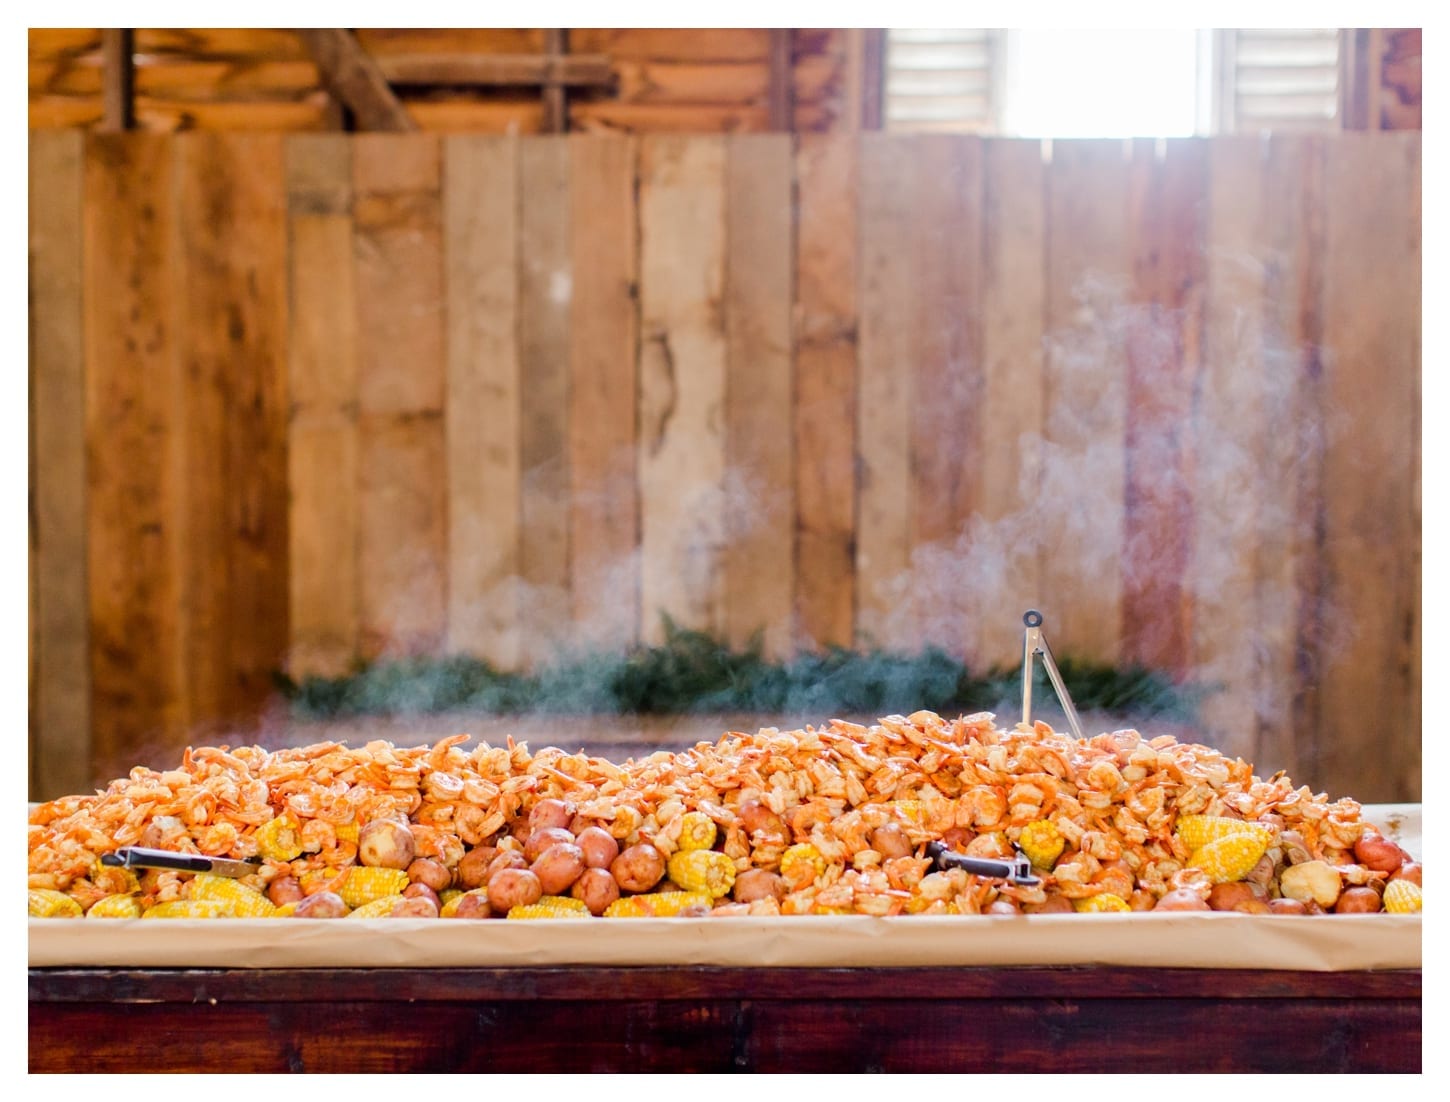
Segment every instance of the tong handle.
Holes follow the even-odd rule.
[[[1030,865],[1024,855],[1014,859],[998,859],[974,857],[953,852],[938,840],[927,844],[925,854],[939,868],[958,868],[976,875],[1007,880],[1020,885],[1031,886],[1038,884],[1040,880],[1031,874]]]
[[[1023,708],[1023,723],[1031,726],[1032,685],[1034,668],[1033,663],[1034,656],[1041,655],[1045,669],[1075,738],[1082,740],[1084,736],[1079,716],[1055,662],[1051,649],[1041,631],[1042,615],[1038,610],[1028,610],[1024,615]]]

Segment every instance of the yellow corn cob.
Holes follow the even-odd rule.
[[[203,919],[228,917],[225,905],[209,901],[184,899],[159,903],[146,910],[142,915],[143,919],[159,918],[164,919]]]
[[[55,918],[82,917],[82,909],[76,901],[64,893],[53,889],[28,889],[28,913],[30,917]]]
[[[1072,901],[1075,912],[1086,913],[1119,912],[1130,912],[1131,908],[1127,902],[1118,895],[1111,893],[1100,893],[1100,894]]]
[[[367,866],[355,866],[349,869],[337,892],[347,906],[351,908],[360,908],[378,899],[401,894],[409,882],[406,870]]]
[[[400,894],[392,894],[373,899],[353,909],[346,917],[368,919],[386,917],[397,904],[404,901],[405,897]]]
[[[456,889],[448,889],[440,895],[440,917],[445,918],[454,917],[462,900],[467,896],[481,896],[486,902],[487,898],[486,888],[478,888],[467,891]]]
[[[139,900],[131,894],[113,894],[97,901],[86,913],[86,918],[136,918],[141,916],[142,912]]]
[[[230,917],[249,918],[272,917],[276,909],[275,905],[260,892],[228,877],[199,873],[190,883],[188,889],[189,899],[217,903],[226,908]]]
[[[679,849],[685,851],[706,850],[713,846],[717,836],[716,824],[709,816],[697,811],[686,812],[682,817],[682,827],[679,838]]]
[[[1422,890],[1420,886],[1409,880],[1402,879],[1389,882],[1386,886],[1383,897],[1383,907],[1386,912],[1397,914],[1417,914],[1422,912]]]
[[[1051,869],[1065,847],[1065,840],[1052,822],[1043,818],[1031,822],[1024,826],[1018,839],[1018,844],[1034,866],[1046,870]]]
[[[1213,884],[1240,881],[1262,859],[1267,847],[1266,831],[1227,834],[1202,846],[1189,857],[1188,866],[1205,872]]]
[[[276,907],[270,917],[277,918],[282,918],[291,917],[294,913],[298,904],[297,900]]]
[[[695,849],[686,851],[682,849],[671,855],[668,862],[668,877],[686,891],[698,891],[707,893],[713,898],[718,898],[729,893],[734,884],[736,873],[734,860],[719,851]]]
[[[258,827],[254,837],[257,843],[259,856],[281,861],[290,861],[300,856],[303,851],[300,834],[300,825],[291,814],[283,814],[272,819]]]
[[[507,918],[512,919],[568,918],[590,918],[591,914],[587,906],[580,900],[565,896],[545,896],[532,904],[523,904],[512,907],[507,913]]]
[[[652,917],[668,917],[676,915],[687,907],[698,905],[710,907],[713,901],[708,894],[697,892],[658,892],[618,898],[606,908],[603,917],[608,918]]]
[[[356,844],[359,838],[360,828],[358,821],[354,820],[347,823],[335,825],[335,834],[338,842],[348,842]]]
[[[1174,832],[1191,854],[1212,842],[1232,834],[1249,833],[1262,837],[1266,847],[1272,833],[1265,825],[1224,816],[1191,815],[1180,817]]]
[[[811,843],[800,843],[788,847],[781,856],[780,873],[794,890],[810,883],[823,873],[825,868],[825,859]]]

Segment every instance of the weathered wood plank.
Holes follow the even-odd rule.
[[[1325,400],[1331,416],[1325,456],[1325,544],[1327,616],[1331,627],[1322,645],[1321,727],[1325,730],[1315,767],[1336,784],[1352,784],[1354,797],[1366,802],[1402,800],[1419,767],[1419,742],[1414,736],[1385,740],[1384,730],[1409,733],[1413,626],[1419,614],[1416,555],[1419,537],[1415,521],[1415,427],[1419,413],[1415,327],[1420,279],[1419,219],[1413,205],[1418,186],[1420,143],[1417,133],[1346,133],[1330,145],[1327,163],[1323,333]]]
[[[911,650],[917,644],[908,596],[913,543],[911,446],[915,343],[911,320],[916,296],[914,259],[908,247],[915,219],[914,201],[919,189],[915,139],[871,133],[860,138],[859,259],[860,308],[857,389],[857,451],[859,464],[855,569],[856,583],[855,637],[862,645]]]
[[[661,136],[642,139],[640,175],[641,263],[640,466],[642,637],[652,643],[663,639],[662,613],[687,627],[719,633],[722,622],[720,568],[723,535],[720,506],[725,464],[723,413],[727,350],[722,312],[725,254],[725,151],[723,138]]]
[[[551,84],[575,87],[608,86],[613,80],[610,60],[606,55],[488,54],[460,52],[385,55],[377,58],[378,71],[393,85],[511,86]]]
[[[1257,590],[1265,488],[1259,453],[1269,429],[1269,412],[1256,381],[1277,367],[1282,376],[1285,357],[1274,359],[1276,339],[1260,300],[1275,259],[1264,237],[1266,197],[1260,186],[1265,148],[1258,138],[1236,137],[1215,140],[1209,154],[1204,250],[1205,284],[1203,355],[1198,369],[1198,398],[1192,417],[1193,478],[1192,551],[1187,584],[1193,603],[1192,630],[1187,654],[1193,680],[1214,687],[1199,708],[1211,744],[1271,772],[1287,762],[1256,757]]]
[[[288,646],[287,360],[285,169],[281,136],[196,133],[175,140],[177,221],[180,249],[176,262],[177,285],[186,289],[175,305],[175,338],[183,369],[178,426],[183,448],[184,560],[181,644],[188,661],[192,738],[214,735],[261,712]]]
[[[792,192],[793,174],[791,141],[783,136],[748,135],[728,138],[726,194],[727,249],[724,312],[728,345],[724,411],[726,480],[724,502],[724,637],[734,647],[744,647],[758,631],[767,654],[781,658],[791,651],[790,619],[794,588],[791,422]]]
[[[1151,140],[1135,141],[1129,199],[1133,274],[1133,305],[1126,323],[1126,397],[1122,654],[1125,659],[1181,676],[1186,667],[1191,629],[1189,600],[1184,590],[1193,507],[1189,486],[1192,462],[1186,428],[1201,356],[1206,146],[1200,139],[1168,140],[1161,161]]]
[[[29,288],[31,617],[31,800],[83,791],[91,780],[88,764],[91,741],[90,613],[87,583],[87,473],[82,281],[82,207],[85,142],[78,131],[29,135]]]
[[[1042,605],[1048,636],[1057,654],[1108,662],[1117,661],[1122,620],[1125,394],[1123,331],[1130,274],[1126,245],[1127,162],[1123,142],[1112,140],[1055,140],[1048,177],[1047,360],[1045,367],[1045,454],[1041,491],[1031,512],[1042,533]]]
[[[134,44],[134,30],[125,28],[108,28],[101,31],[103,64],[102,100],[103,114],[100,130],[107,132],[123,132],[134,128],[135,118],[134,89],[135,83]]]
[[[358,475],[358,362],[352,220],[352,161],[350,139],[340,135],[293,137],[286,146],[290,238],[288,372],[291,411],[288,430],[289,534],[289,673],[293,676],[339,676],[347,672],[359,650]]]
[[[800,138],[797,152],[796,359],[794,429],[796,453],[796,639],[805,646],[851,645],[854,635],[855,585],[857,312],[857,144],[854,136]]]
[[[518,142],[514,138],[455,135],[444,138],[444,235],[447,300],[448,647],[451,651],[475,654],[502,668],[515,668],[519,661],[517,580],[520,572],[520,386],[518,334]]]
[[[625,647],[637,641],[640,627],[639,496],[637,461],[639,323],[636,186],[637,143],[634,139],[583,135],[569,138],[570,238],[573,295],[569,334],[568,424],[569,530],[569,588],[574,632],[580,640],[606,647]]]
[[[353,165],[360,425],[360,560],[363,654],[431,652],[442,643],[446,629],[447,537],[443,412],[445,387],[439,139],[430,135],[399,136],[363,135],[354,139]]]
[[[179,619],[183,554],[181,539],[180,367],[174,343],[172,269],[176,251],[172,145],[159,135],[88,135],[85,179],[83,279],[87,463],[87,562],[91,614],[92,770],[102,782],[137,763],[141,750],[173,749],[183,737],[188,717],[187,662],[181,648]]]
[[[908,323],[916,346],[911,362],[914,396],[908,444],[915,500],[912,511],[913,570],[911,600],[917,642],[962,654],[969,637],[975,650],[976,627],[967,623],[966,591],[976,586],[963,538],[975,504],[980,461],[977,426],[981,389],[980,325],[982,160],[980,138],[929,134],[915,139],[910,155],[917,161],[910,249],[913,257],[914,308]]]
[[[1030,513],[1042,476],[1046,247],[1045,174],[1040,141],[999,139],[984,144],[983,255],[981,325],[982,415],[978,420],[978,520],[970,530],[969,551],[974,588],[968,595],[968,622],[977,626],[975,638],[968,636],[966,654],[974,668],[1021,663],[1021,647],[1015,630],[1022,613],[1040,602],[1038,532]]]
[[[565,138],[556,136],[532,138],[519,148],[518,332],[522,415],[520,428],[521,498],[521,559],[524,601],[519,629],[524,659],[531,662],[545,658],[565,638],[569,613],[569,557],[568,384],[573,271],[570,244],[569,146]]]

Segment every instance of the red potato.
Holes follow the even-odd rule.
[[[535,903],[543,896],[543,890],[538,878],[531,870],[506,868],[495,873],[489,880],[486,888],[491,909],[505,915],[512,907]]]
[[[268,885],[266,893],[269,900],[275,905],[280,906],[306,898],[306,894],[303,890],[298,879],[292,876],[283,876],[275,879]]]
[[[340,918],[349,914],[349,908],[335,892],[323,891],[309,896],[298,902],[291,916],[298,918]]]
[[[441,909],[441,902],[436,892],[430,887],[424,883],[415,881],[411,883],[403,890],[402,895],[406,898],[421,898],[429,900],[432,904],[435,910]]]
[[[475,889],[467,892],[459,899],[453,911],[448,917],[466,919],[483,919],[492,917],[494,913],[488,902],[486,890],[482,889]]]
[[[485,886],[495,873],[505,868],[522,869],[527,869],[530,863],[524,856],[521,851],[507,850],[500,850],[489,864],[483,876],[482,882]]]
[[[784,898],[786,891],[785,881],[779,874],[765,869],[750,869],[736,876],[731,894],[737,903],[748,903],[768,897],[779,899]]]
[[[1263,900],[1267,894],[1256,885],[1243,881],[1234,882],[1215,884],[1210,891],[1207,902],[1210,908],[1217,911],[1228,911],[1235,910],[1239,904],[1254,900]]]
[[[550,846],[541,853],[529,868],[538,878],[545,895],[559,895],[568,889],[579,877],[586,867],[582,849],[576,844],[560,842]]]
[[[576,810],[573,804],[554,798],[547,798],[539,800],[530,811],[527,820],[531,832],[549,828],[567,829],[575,816]]]
[[[374,867],[406,869],[416,857],[416,840],[407,824],[394,819],[377,819],[369,822],[360,830],[358,845],[358,859],[361,864]]]
[[[436,893],[444,890],[452,884],[453,873],[441,862],[431,858],[417,858],[406,868],[410,882],[417,884],[424,884]]]
[[[523,854],[527,861],[531,863],[536,860],[544,850],[555,844],[563,843],[574,844],[575,840],[574,836],[564,828],[556,827],[548,827],[535,830],[530,834],[525,842]]]
[[[622,890],[634,892],[647,892],[659,883],[665,872],[666,862],[663,854],[652,844],[641,842],[622,851],[610,866],[610,871]]]
[[[1356,913],[1374,913],[1381,910],[1382,904],[1380,896],[1373,888],[1366,886],[1355,886],[1344,889],[1333,906],[1333,912],[1337,914]]]
[[[1270,913],[1278,915],[1305,915],[1309,913],[1303,902],[1285,897],[1270,899],[1268,905]]]
[[[1252,898],[1239,903],[1232,908],[1233,912],[1252,914],[1271,914],[1272,910],[1266,901],[1256,898]]]
[[[439,914],[439,907],[431,900],[422,896],[414,896],[405,898],[394,906],[390,912],[384,917],[391,918],[437,918]]]
[[[1024,912],[1030,914],[1043,914],[1074,913],[1071,901],[1060,894],[1049,892],[1045,900],[1040,903],[1028,903],[1023,905]]]
[[[1366,830],[1354,844],[1354,856],[1356,861],[1372,870],[1389,873],[1396,872],[1410,856],[1398,845],[1374,831]]]
[[[588,826],[577,834],[576,843],[583,851],[586,865],[590,868],[608,869],[610,865],[618,855],[620,850],[617,840],[605,830],[597,826]]]
[[[571,896],[583,902],[594,916],[602,915],[609,905],[620,897],[619,886],[607,868],[590,867],[584,869],[570,889]]]
[[[871,848],[882,855],[883,859],[913,856],[914,848],[905,830],[898,823],[887,823],[872,831],[869,838]]]
[[[459,887],[468,890],[483,886],[496,867],[505,867],[497,864],[502,853],[489,847],[476,847],[464,854],[457,865],[454,876]],[[517,867],[526,867],[527,863],[521,855],[517,855]]]
[[[1390,878],[1390,881],[1403,879],[1411,881],[1422,888],[1422,863],[1412,860],[1406,860]]]
[[[1211,910],[1210,904],[1190,889],[1178,889],[1167,893],[1159,899],[1153,911],[1207,911]]]
[[[747,836],[761,830],[789,837],[789,832],[784,821],[766,805],[758,800],[751,799],[740,802],[736,810]]]

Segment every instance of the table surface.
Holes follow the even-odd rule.
[[[451,969],[30,969],[29,1062],[31,1072],[543,1072],[748,1071],[771,1072],[1419,1072],[1421,1068],[1421,971],[1330,972],[1093,967],[931,968],[531,967]]]

